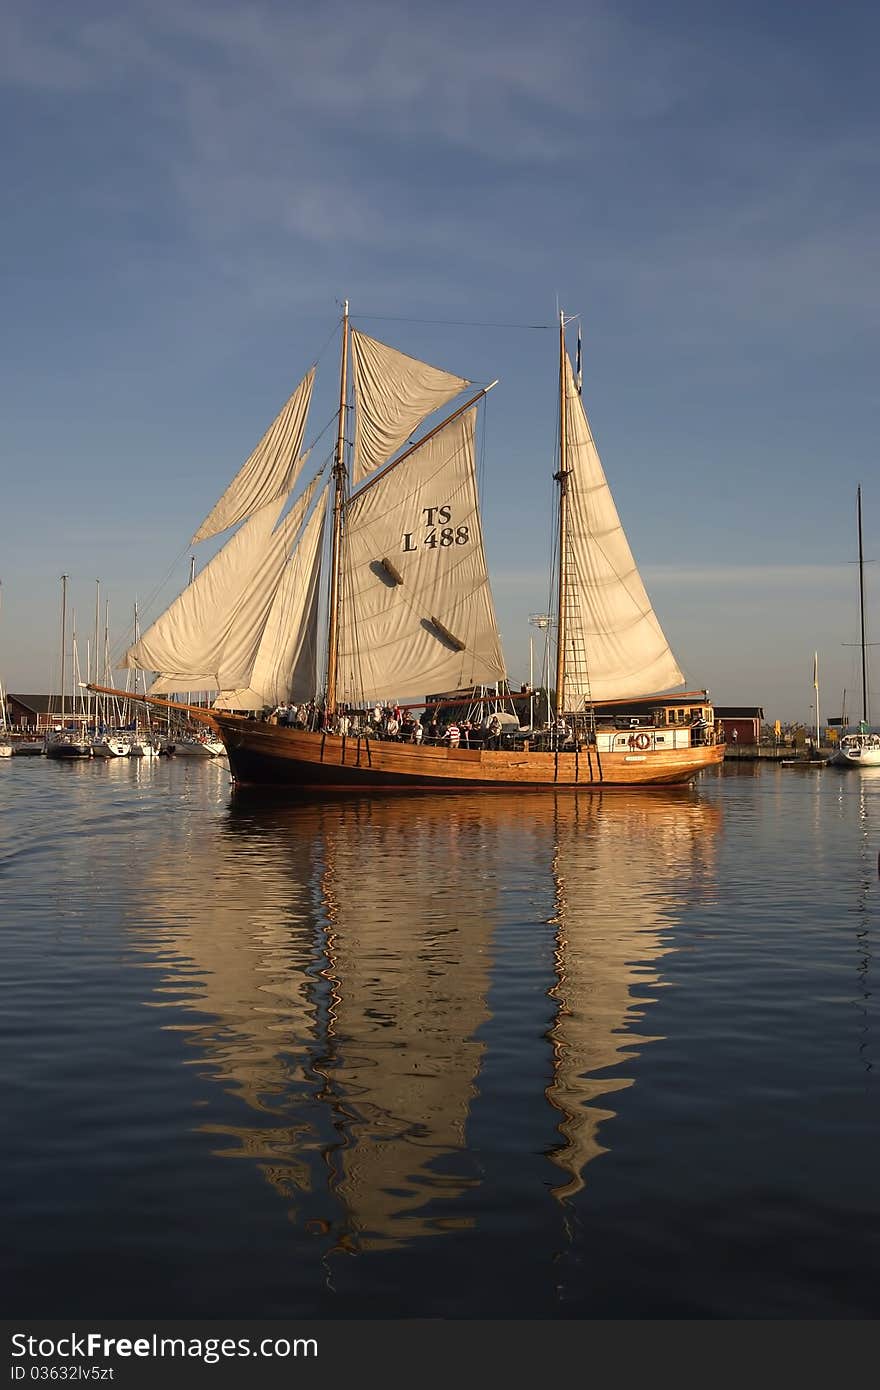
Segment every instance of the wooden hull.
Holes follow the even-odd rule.
[[[687,783],[703,770],[723,762],[724,744],[634,753],[621,751],[597,754],[596,748],[558,752],[470,749],[423,746],[308,732],[218,713],[214,716],[219,734],[226,748],[233,779],[241,785],[283,787],[292,792],[429,789],[435,790],[592,787],[647,787]]]

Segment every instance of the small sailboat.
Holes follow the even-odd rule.
[[[208,733],[201,734],[189,734],[175,737],[169,745],[169,751],[178,756],[201,758],[211,758],[224,755],[225,749],[221,740]]]
[[[62,575],[61,624],[61,643],[60,710],[56,727],[46,736],[44,752],[49,759],[68,761],[89,758],[91,754],[90,742],[82,727],[82,722],[75,718],[76,696],[72,694],[69,705],[65,691],[66,679],[66,643],[67,575]],[[76,639],[74,631],[72,646],[73,654],[72,669],[76,677]]]
[[[6,702],[2,684],[0,682],[0,758],[7,758],[13,755],[14,749],[8,737],[8,726],[6,712]]]
[[[95,736],[91,742],[92,757],[110,759],[130,756],[131,749],[125,735],[111,731],[106,731]]]
[[[862,694],[862,718],[857,731],[845,733],[840,740],[839,746],[832,760],[834,766],[859,767],[880,767],[880,735],[870,730],[867,668],[865,612],[861,490],[860,485],[857,489],[857,518],[858,540],[860,638]]]
[[[0,758],[8,758],[12,756],[14,749],[8,737],[8,727],[6,703],[2,682],[0,682]],[[2,608],[2,581],[0,581],[0,608]]]
[[[330,481],[318,495],[320,471],[296,502],[291,497],[307,455],[301,451],[314,371],[309,372],[193,538],[195,543],[238,525],[228,542],[126,654],[125,665],[157,672],[148,694],[156,703],[179,690],[217,692],[209,722],[227,750],[233,778],[242,784],[281,785],[291,790],[639,786],[684,782],[724,759],[707,691],[669,695],[685,683],[638,573],[599,459],[567,348],[564,315],[559,318],[559,464],[557,473],[556,684],[554,717],[545,731],[476,747],[427,740],[417,744],[370,737],[365,714],[373,705],[425,708],[433,691],[457,692],[466,702],[480,686],[509,689],[485,557],[476,474],[478,412],[492,384],[482,388],[414,443],[408,443],[426,419],[474,385],[464,378],[418,361],[350,326],[347,302],[342,319],[339,410]],[[329,582],[322,679],[318,681],[319,601],[325,519],[330,533]],[[274,721],[273,709],[308,700],[313,714],[305,728]],[[355,412],[350,451],[349,411]]]

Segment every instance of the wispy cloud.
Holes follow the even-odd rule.
[[[771,590],[785,589],[804,590],[844,588],[853,584],[852,565],[797,564],[785,565],[737,565],[725,564],[713,566],[676,566],[654,565],[644,569],[644,577],[654,587],[704,587],[721,586],[733,593],[743,588]]]
[[[78,99],[140,90],[139,123],[131,135],[190,235],[218,260],[258,239],[261,251],[237,272],[261,295],[281,287],[276,267],[303,251],[318,262],[367,256],[415,262],[427,278],[437,257],[460,260],[487,276],[522,274],[542,246],[576,264],[589,246],[588,273],[646,314],[686,291],[691,299],[687,332],[702,320],[812,319],[830,310],[867,316],[877,311],[876,197],[858,214],[840,215],[850,189],[877,186],[877,142],[829,124],[804,136],[783,114],[813,93],[822,73],[818,59],[769,38],[758,48],[733,24],[720,47],[707,26],[649,22],[604,3],[472,7],[455,0],[439,9],[389,0],[344,0],[316,7],[259,0],[245,6],[225,0],[156,0],[148,7],[111,7],[97,0],[73,6],[9,0],[2,78],[36,94]]]

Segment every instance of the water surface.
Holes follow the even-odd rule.
[[[0,1267],[8,1316],[876,1317],[880,1312],[880,1108],[877,1104],[877,1000],[871,989],[878,909],[880,774],[741,766],[678,791],[355,798],[294,806],[232,796],[225,766],[177,761],[65,764],[18,758],[0,763],[0,924],[3,952],[1,1029],[7,1098],[0,1172],[8,1242]]]

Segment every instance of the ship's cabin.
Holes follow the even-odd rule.
[[[667,749],[675,749],[716,742],[716,733],[714,709],[707,692],[703,690],[676,695],[655,696],[631,701],[607,703],[595,706],[593,713],[596,743],[599,750],[634,754]]]

